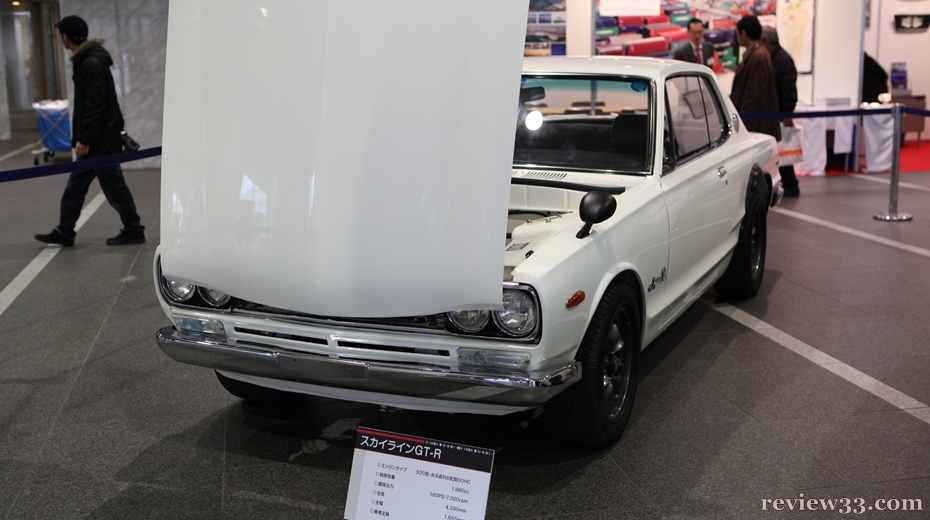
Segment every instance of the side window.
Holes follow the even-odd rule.
[[[701,154],[723,139],[726,129],[719,105],[714,99],[711,88],[707,83],[707,79],[699,76],[677,76],[666,81],[666,89],[669,123],[675,146],[675,162],[680,162]]]
[[[713,87],[707,83],[708,79],[702,79],[702,94],[707,111],[707,116],[709,132],[709,136],[712,143],[716,145],[723,141],[726,136],[727,127],[725,123],[726,117],[721,108],[721,104],[714,99]]]

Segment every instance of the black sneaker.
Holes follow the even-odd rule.
[[[141,244],[145,242],[145,237],[141,234],[132,234],[128,233],[124,230],[122,230],[117,236],[106,239],[106,244],[110,246],[118,245]]]
[[[74,245],[74,238],[67,237],[60,232],[59,232],[57,228],[46,234],[38,234],[34,235],[35,239],[41,242],[49,244],[57,244],[66,247],[70,247]]]

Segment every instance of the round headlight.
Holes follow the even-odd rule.
[[[493,317],[496,325],[507,334],[514,336],[526,336],[536,329],[538,319],[536,306],[534,301],[527,293],[517,290],[505,290],[503,294],[503,302],[504,310],[495,312]]]
[[[225,305],[230,301],[231,297],[227,294],[217,290],[200,287],[199,290],[201,296],[209,305],[216,307],[221,307]]]
[[[194,294],[196,287],[194,284],[186,283],[168,279],[163,277],[163,285],[165,294],[171,299],[177,302],[185,302],[191,299]]]
[[[488,323],[490,319],[490,315],[489,311],[479,310],[466,310],[447,313],[447,316],[453,324],[462,331],[472,333],[481,331]]]

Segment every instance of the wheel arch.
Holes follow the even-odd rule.
[[[773,186],[773,181],[771,175],[760,165],[757,163],[751,167],[749,178],[744,207],[748,207],[751,200],[758,193],[764,196],[772,192]],[[770,205],[766,203],[765,206],[766,214]],[[764,189],[764,192],[760,192],[759,189]]]
[[[645,309],[645,288],[638,273],[632,267],[627,267],[622,269],[611,277],[605,277],[603,282],[599,288],[596,301],[592,303],[591,309],[587,319],[586,328],[589,326],[596,310],[605,296],[609,288],[615,284],[624,284],[630,287],[636,299],[636,303],[639,311],[639,326],[637,342],[639,343],[637,351],[641,350],[644,335],[646,314]]]

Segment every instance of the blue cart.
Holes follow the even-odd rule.
[[[42,147],[32,151],[34,165],[38,165],[40,155],[46,163],[49,157],[53,157],[56,152],[67,152],[71,150],[71,138],[68,100],[47,100],[33,103],[33,107],[37,113]]]

